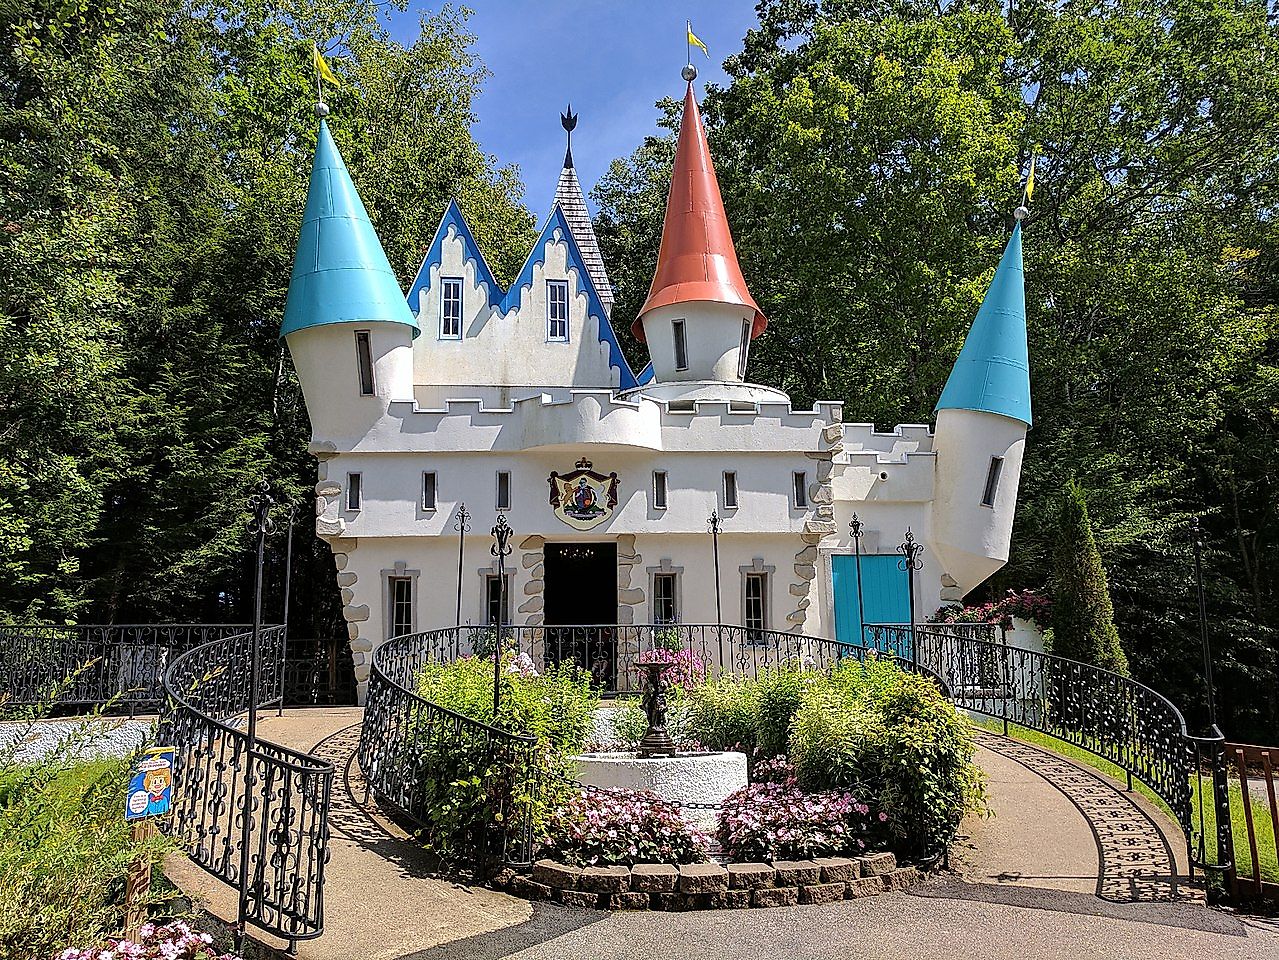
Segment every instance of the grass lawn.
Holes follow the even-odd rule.
[[[1042,733],[1009,723],[1009,734],[1014,738],[1043,748],[1095,769],[1121,782],[1126,781],[1126,774],[1121,768],[1090,752]],[[1279,861],[1276,857],[1275,838],[1267,800],[1258,797],[1250,797],[1262,879],[1279,883]],[[1249,847],[1242,790],[1237,778],[1229,781],[1230,806],[1237,870],[1241,883],[1252,877],[1253,866]],[[1192,781],[1192,807],[1197,831],[1198,825],[1200,790],[1206,790],[1209,795],[1203,811],[1207,861],[1215,862],[1216,811],[1210,797],[1211,781],[1209,777],[1201,776]],[[1144,784],[1134,778],[1133,784],[1136,791],[1156,805],[1176,824],[1176,818],[1166,804]],[[973,725],[1002,734],[1002,722],[987,718],[973,719]]]

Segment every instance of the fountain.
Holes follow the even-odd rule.
[[[642,702],[649,725],[636,751],[588,753],[575,758],[578,762],[578,779],[583,783],[603,788],[648,791],[678,804],[716,805],[748,782],[746,755],[739,752],[691,752],[678,750],[667,728],[669,681],[662,674],[672,666],[669,662],[655,658],[651,652],[635,661],[635,667],[644,671],[645,679]],[[705,829],[714,829],[715,815],[708,810],[684,810],[685,818]]]

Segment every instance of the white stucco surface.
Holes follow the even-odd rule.
[[[602,788],[652,792],[661,797],[676,803],[717,804],[748,783],[746,755],[738,752],[726,752],[659,758],[642,759],[632,752],[586,754],[573,759],[578,763],[577,778],[583,783]],[[714,819],[713,811],[683,811],[686,818],[699,823],[707,818]]]
[[[34,763],[53,757],[76,760],[126,756],[150,742],[154,734],[154,722],[148,719],[106,719],[94,720],[72,719],[53,719],[31,723],[13,722],[0,724],[0,757],[16,763]]]

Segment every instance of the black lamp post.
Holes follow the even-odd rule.
[[[500,683],[503,623],[506,602],[505,559],[513,550],[508,544],[512,531],[503,513],[499,513],[496,525],[490,530],[495,542],[491,547],[491,554],[496,558],[499,583],[499,590],[496,632],[494,647],[494,674],[493,707],[494,722],[496,725],[500,701]]]
[[[247,703],[248,710],[245,753],[245,771],[241,813],[241,852],[238,881],[239,898],[235,939],[237,953],[241,953],[245,937],[249,902],[249,866],[253,821],[253,797],[258,777],[255,773],[257,708],[259,700],[261,612],[265,538],[274,528],[269,514],[274,503],[268,482],[264,480],[259,484],[258,492],[248,499],[252,514],[248,526],[249,532],[256,535],[256,564],[253,621],[250,645],[249,684]]]
[[[911,530],[908,526],[904,540],[896,549],[902,556],[897,566],[907,574],[909,601],[909,631],[911,650],[911,660],[913,667],[918,665],[915,622],[916,618],[915,609],[914,572],[922,567],[923,546],[915,541]]]
[[[859,633],[859,644],[864,646],[866,633],[864,615],[863,589],[861,563],[861,540],[864,523],[858,518],[857,513],[853,513],[849,525],[855,549],[855,567],[857,590]]]
[[[460,644],[461,613],[463,586],[463,572],[465,535],[470,529],[470,515],[463,501],[459,506],[458,512],[452,528],[459,532],[458,553],[458,567],[456,591],[456,624],[458,628]]]
[[[724,663],[720,569],[718,545],[718,538],[722,522],[717,510],[713,509],[708,519],[708,531],[712,534],[716,609],[716,616],[720,671],[724,670]]]
[[[288,631],[291,585],[291,575],[294,531],[297,514],[297,505],[291,504],[288,510],[288,527],[286,549],[286,562],[284,578],[282,619],[283,623],[283,633],[279,666],[280,674],[280,696],[277,708],[277,716],[282,716],[283,702],[287,687],[286,682]]]
[[[1206,612],[1206,604],[1202,566],[1202,552],[1205,546],[1199,517],[1195,516],[1192,521],[1192,537],[1199,622],[1210,728],[1215,728],[1217,723],[1212,662]]]

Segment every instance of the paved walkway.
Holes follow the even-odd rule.
[[[1099,958],[1164,960],[1279,957],[1279,924],[1244,920],[1204,906],[1197,892],[1178,881],[1180,834],[1163,816],[1113,782],[1048,752],[994,735],[980,734],[979,764],[987,771],[993,818],[965,821],[948,873],[905,892],[826,906],[679,914],[609,913],[530,904],[488,890],[464,887],[431,876],[408,836],[363,800],[364,787],[352,757],[358,734],[359,710],[288,710],[283,718],[265,717],[258,727],[265,738],[325,755],[338,769],[331,819],[333,838],[325,892],[326,934],[298,947],[304,960],[399,958],[415,960],[566,960],[607,958],[727,960],[955,957],[970,960],[1019,960]],[[184,889],[206,892],[214,913],[234,908],[227,891],[196,867],[175,873]]]

